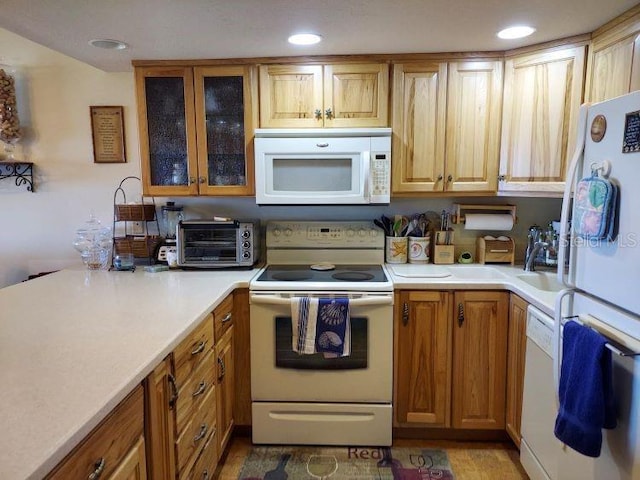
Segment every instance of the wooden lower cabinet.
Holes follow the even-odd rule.
[[[450,292],[428,291],[400,291],[396,296],[396,329],[394,350],[396,354],[395,420],[398,425],[416,424],[443,427],[450,427],[451,353],[451,296]]]
[[[507,364],[506,416],[506,431],[519,448],[521,440],[521,418],[524,378],[526,343],[526,323],[528,303],[515,294],[511,294],[509,318]]]
[[[146,432],[149,443],[147,449],[149,475],[152,480],[195,479],[212,478],[220,455],[226,448],[234,427],[234,390],[235,386],[234,349],[234,295],[231,294],[184,339],[146,379]]]
[[[143,424],[144,416],[143,388],[139,386],[110,413],[108,417],[87,436],[45,479],[50,480],[59,480],[95,478],[103,478],[111,480],[133,479],[146,480],[146,467],[145,444]]]
[[[398,427],[428,427],[501,430],[505,428],[505,397],[507,337],[509,294],[505,292],[485,291],[400,291],[396,293],[394,348],[395,354],[394,425]]]
[[[505,292],[471,291],[459,291],[454,294],[453,357],[452,422],[453,428],[474,429],[505,429],[505,419],[506,360],[509,294]]]

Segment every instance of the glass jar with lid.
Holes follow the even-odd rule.
[[[112,236],[110,228],[102,225],[100,221],[91,213],[89,220],[76,230],[76,236],[73,243],[74,248],[80,253],[84,264],[91,270],[97,270],[106,269],[109,263],[113,242]]]

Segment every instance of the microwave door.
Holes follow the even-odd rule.
[[[263,189],[257,189],[257,202],[267,204],[368,204],[366,181],[368,170],[368,152],[351,152],[353,153],[319,154],[284,154],[264,155]]]

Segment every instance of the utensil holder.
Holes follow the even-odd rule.
[[[424,264],[429,262],[430,240],[430,236],[426,235],[428,236],[422,237],[408,237],[408,263]]]
[[[453,245],[454,231],[450,230],[446,231],[441,230],[439,231],[435,231],[435,240],[433,250],[433,264],[453,264],[455,260],[454,256],[455,250],[455,246]]]
[[[385,246],[386,263],[407,263],[408,254],[408,237],[397,237],[387,236]]]

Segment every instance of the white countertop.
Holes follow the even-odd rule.
[[[134,273],[78,270],[66,270],[0,290],[0,479],[41,478],[52,469],[137,385],[141,382],[182,339],[236,287],[246,287],[258,270],[195,271],[176,271],[147,273],[140,269]],[[523,273],[522,267],[469,265],[386,265],[396,289],[508,289],[549,314],[553,313],[555,293],[534,288],[517,277]]]
[[[202,319],[236,287],[245,287],[258,270],[208,271],[177,271],[146,273],[140,268],[136,273],[77,270],[65,270],[24,283],[0,289],[0,461],[0,479],[42,478],[122,400],[130,393],[189,332]]]

